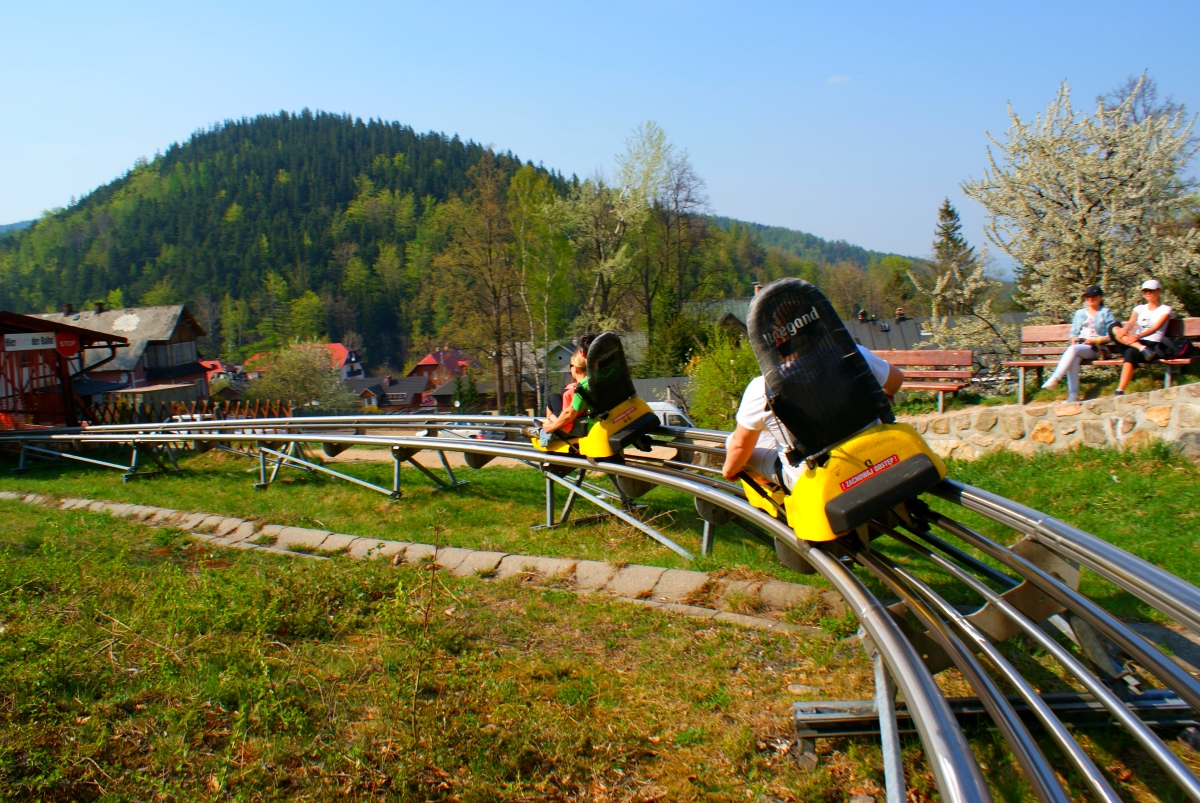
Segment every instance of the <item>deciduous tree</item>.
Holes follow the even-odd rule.
[[[686,372],[692,379],[690,411],[697,424],[703,427],[730,430],[734,427],[735,417],[743,392],[750,381],[761,373],[758,364],[748,340],[726,330],[717,330],[710,336],[707,346],[692,357]]]
[[[266,366],[264,375],[251,383],[247,391],[247,397],[252,400],[289,401],[302,406],[313,406],[325,409],[347,409],[353,407],[356,401],[353,393],[342,384],[340,371],[332,366],[328,350],[324,344],[295,342],[274,356]]]
[[[460,316],[457,331],[469,338],[474,331],[494,362],[497,410],[503,410],[506,398],[504,368],[504,356],[509,339],[515,279],[510,250],[512,232],[506,212],[506,178],[496,167],[494,155],[488,152],[469,172],[473,184],[462,200],[453,200],[445,206],[449,229],[449,240],[446,248],[433,262],[444,270],[443,291],[447,294],[449,306]]]
[[[1099,283],[1114,310],[1134,305],[1141,281],[1148,276],[1191,285],[1200,273],[1200,259],[1191,229],[1181,235],[1174,225],[1187,208],[1190,188],[1182,170],[1195,149],[1188,144],[1192,127],[1179,110],[1172,114],[1141,109],[1142,79],[1118,105],[1103,101],[1090,117],[1073,110],[1065,81],[1045,114],[1026,122],[1009,109],[1011,125],[1004,141],[989,136],[997,152],[988,151],[990,167],[981,178],[964,181],[963,192],[987,208],[987,238],[1017,262],[1020,284],[1032,309],[1051,321],[1066,320],[1077,305],[1082,287]]]
[[[548,355],[553,332],[562,324],[567,300],[566,275],[573,257],[573,249],[565,234],[559,199],[550,183],[527,164],[514,174],[508,189],[507,213],[512,233],[512,259],[517,289],[532,351],[541,350],[543,355]],[[547,360],[543,357],[540,368],[536,363],[533,367],[536,379],[537,409],[544,408],[543,394],[549,383]],[[519,373],[521,349],[513,347],[514,373]]]

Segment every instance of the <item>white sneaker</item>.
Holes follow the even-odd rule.
[[[1042,386],[1042,390],[1052,390],[1058,385],[1059,381],[1057,378],[1051,377]]]

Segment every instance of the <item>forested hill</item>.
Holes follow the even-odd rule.
[[[8,224],[0,224],[0,237],[12,232],[27,228],[35,222],[33,220],[29,220]]]
[[[776,248],[785,253],[805,261],[820,264],[848,263],[862,269],[878,262],[891,254],[867,249],[842,241],[829,241],[811,234],[781,227],[737,220],[721,216],[711,216],[711,220],[721,229],[727,230],[735,223],[746,228],[764,248]]]
[[[234,120],[197,133],[63,209],[47,213],[30,227],[0,236],[0,308],[29,313],[102,302],[115,306],[187,303],[210,337],[200,345],[206,355],[236,360],[298,338],[342,340],[362,351],[372,366],[402,367],[412,351],[451,342],[481,355],[512,353],[534,333],[539,342],[600,328],[653,329],[658,342],[671,344],[658,372],[676,376],[696,339],[682,320],[691,301],[747,295],[753,282],[789,275],[825,281],[840,309],[887,307],[908,263],[887,264],[880,254],[782,229],[705,217],[680,197],[635,201],[619,188],[565,177],[470,141],[387,122],[305,111]]]
[[[104,296],[119,287],[130,304],[143,299],[155,288],[173,300],[193,300],[199,292],[246,299],[259,290],[268,269],[286,276],[300,270],[308,274],[296,283],[320,289],[336,246],[375,227],[394,237],[412,229],[429,200],[442,201],[467,187],[467,170],[485,154],[483,146],[435,133],[419,134],[404,125],[306,111],[235,120],[199,133],[79,200],[75,205],[42,218],[32,227],[6,239],[0,249],[0,309],[37,310]],[[495,157],[504,172],[511,174],[521,165],[511,153]],[[349,209],[356,200],[362,202],[354,214]]]

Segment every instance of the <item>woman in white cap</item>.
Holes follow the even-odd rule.
[[[1081,361],[1096,359],[1099,355],[1096,347],[1109,341],[1109,332],[1116,322],[1109,309],[1103,305],[1102,289],[1097,285],[1090,285],[1083,292],[1084,306],[1075,312],[1070,331],[1070,342],[1054,372],[1043,385],[1043,389],[1053,389],[1066,375],[1068,383],[1068,402],[1079,401],[1079,372]]]
[[[1134,308],[1130,319],[1124,326],[1114,325],[1110,333],[1114,341],[1125,345],[1123,366],[1116,395],[1123,395],[1137,365],[1155,360],[1159,355],[1157,351],[1166,332],[1166,327],[1173,309],[1161,303],[1162,285],[1157,279],[1149,279],[1142,284],[1141,289],[1146,302]]]

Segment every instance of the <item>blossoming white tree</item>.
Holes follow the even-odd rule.
[[[1189,141],[1192,127],[1180,107],[1159,113],[1135,114],[1145,75],[1120,104],[1101,103],[1091,117],[1074,111],[1065,81],[1046,113],[1027,123],[1008,108],[1012,123],[1004,142],[988,135],[997,152],[989,148],[990,169],[979,179],[964,181],[962,190],[987,208],[987,238],[1016,262],[1029,309],[1052,321],[1065,321],[1078,305],[1081,288],[1096,283],[1104,289],[1108,305],[1120,313],[1138,302],[1138,289],[1142,280],[1153,275],[1170,285],[1192,286],[1200,275],[1200,239],[1193,228],[1176,225],[1189,208],[1191,187],[1182,170],[1197,148]]]

